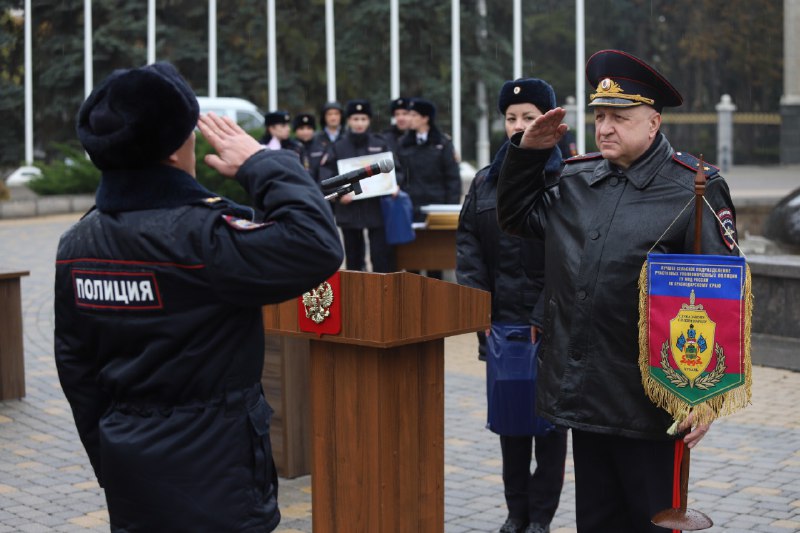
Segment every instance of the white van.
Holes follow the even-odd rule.
[[[244,130],[250,130],[264,126],[264,118],[263,114],[256,105],[246,99],[227,97],[197,97],[199,108],[201,113],[213,112],[218,115],[223,116],[227,116],[236,121]]]

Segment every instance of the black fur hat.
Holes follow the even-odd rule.
[[[429,117],[430,123],[434,122],[436,115],[436,106],[429,100],[421,98],[412,98],[408,106],[409,111],[416,111],[421,115]]]
[[[407,110],[410,102],[408,98],[403,97],[399,97],[390,101],[390,115],[393,115],[396,110],[401,109]]]
[[[351,100],[347,102],[346,107],[346,115],[349,119],[349,117],[355,114],[365,114],[370,117],[372,116],[371,106],[369,101],[361,99],[362,100]]]
[[[199,106],[194,93],[172,64],[161,62],[138,68],[116,70],[95,88],[80,108],[77,119],[76,130],[81,143],[95,165],[102,170],[141,168],[164,160],[184,144],[196,126],[199,114]]]
[[[265,127],[281,124],[290,124],[290,115],[287,111],[281,110],[277,110],[265,114]]]
[[[315,118],[312,114],[306,113],[301,113],[296,115],[292,121],[292,129],[297,131],[297,127],[306,126],[310,127],[315,130],[316,128],[316,122]]]
[[[501,89],[498,100],[498,108],[501,114],[505,114],[505,112],[510,105],[521,103],[530,103],[536,106],[542,114],[543,114],[557,106],[555,93],[552,87],[546,82],[537,78],[521,78],[513,81],[506,81]]]

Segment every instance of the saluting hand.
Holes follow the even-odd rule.
[[[568,126],[562,122],[565,116],[566,112],[563,108],[557,107],[538,117],[526,128],[522,136],[519,146],[525,149],[546,149],[554,147],[568,130]]]
[[[241,165],[255,153],[265,148],[231,119],[227,117],[220,117],[212,112],[200,115],[197,126],[203,135],[218,154],[207,154],[204,159],[205,163],[223,175],[230,178],[234,177]]]

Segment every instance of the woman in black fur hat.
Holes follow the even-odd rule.
[[[541,333],[544,287],[544,246],[542,241],[520,238],[502,232],[497,222],[496,199],[497,178],[508,147],[507,140],[496,155],[491,165],[480,170],[473,181],[462,208],[457,234],[457,279],[460,284],[489,291],[492,295],[492,323],[529,325],[533,343]],[[568,433],[562,428],[552,427],[544,434],[533,437],[533,425],[527,433],[510,435],[500,434],[504,488],[509,517],[500,529],[500,533],[546,533],[558,506],[563,483]],[[530,78],[506,82],[501,89],[497,108],[503,116],[507,138],[522,130],[540,115],[556,106],[555,93],[549,84],[539,79]],[[552,179],[557,179],[562,166],[561,156],[557,146],[547,164],[546,174]],[[486,334],[479,334],[479,350],[485,359]],[[530,471],[534,441],[536,465],[533,475]]]

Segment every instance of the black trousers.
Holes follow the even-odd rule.
[[[373,272],[386,273],[396,271],[394,246],[387,244],[384,226],[374,228],[367,228],[370,246],[370,255]],[[347,270],[365,271],[365,246],[364,229],[342,228]]]
[[[557,428],[542,437],[523,436],[500,436],[503,464],[503,477],[505,497],[510,517],[526,523],[531,522],[548,525],[552,520],[558,506],[563,485],[567,445],[567,431],[563,428]],[[533,449],[535,454],[536,464],[533,474],[530,472]]]
[[[576,506],[577,528],[579,533],[604,533],[612,531],[616,533],[665,533],[669,531],[651,524],[651,517],[663,509],[673,507],[673,475],[675,464],[675,441],[638,439],[587,432],[573,429],[572,434],[576,489]]]

